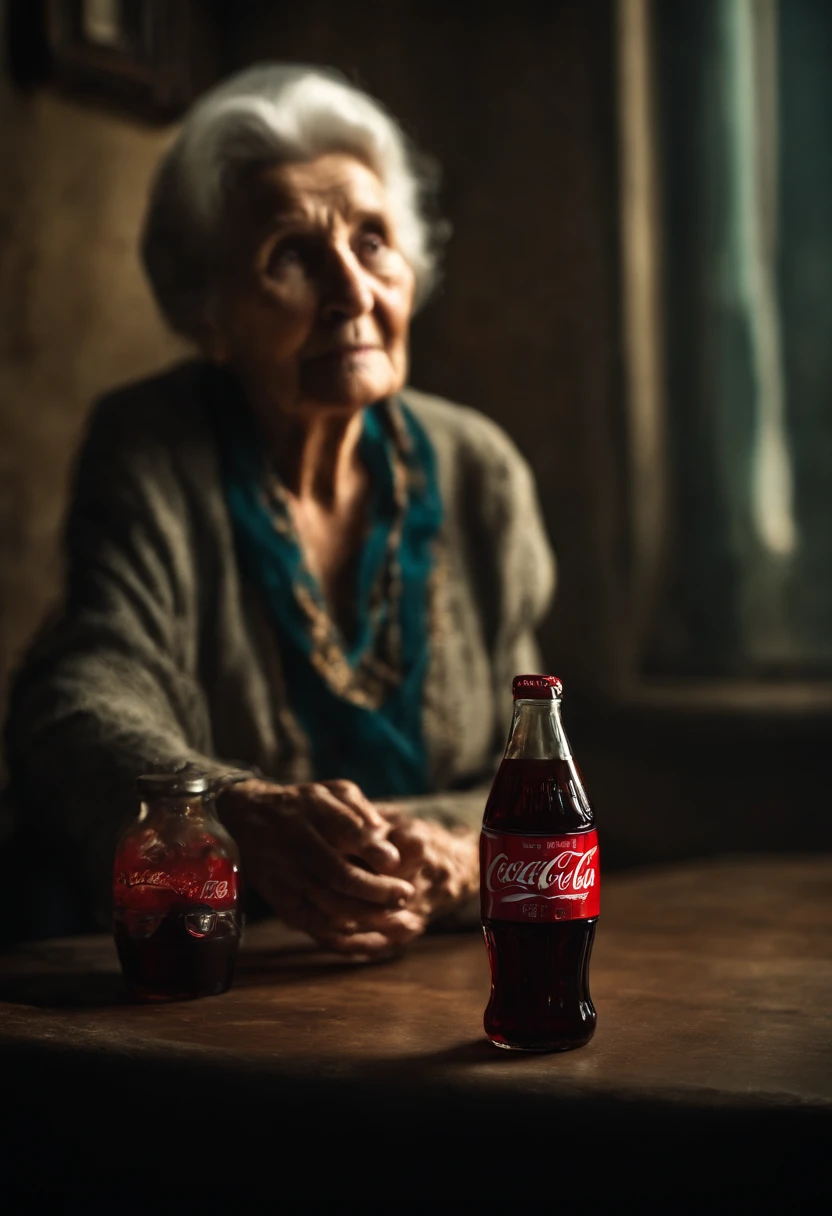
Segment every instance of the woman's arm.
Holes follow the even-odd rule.
[[[246,777],[227,798],[247,878],[285,919],[335,947],[340,924],[376,919],[385,932],[363,943],[351,939],[349,949],[384,950],[403,936],[413,936],[411,918],[388,911],[414,894],[410,882],[390,875],[371,876],[351,858],[369,857],[377,864],[380,850],[396,865],[400,859],[376,811],[355,831],[356,810],[340,790],[275,785],[242,766],[216,758],[207,701],[198,677],[200,650],[220,644],[203,625],[200,602],[211,595],[210,579],[201,569],[200,533],[191,504],[198,499],[202,436],[177,434],[174,400],[160,403],[173,412],[161,425],[137,425],[137,415],[117,396],[98,409],[78,465],[67,528],[68,588],[63,617],[41,634],[15,683],[7,731],[8,755],[14,791],[27,835],[48,839],[95,897],[99,924],[107,924],[113,848],[121,828],[138,813],[133,781],[143,771],[178,771],[190,765],[219,778]],[[300,926],[291,903],[297,893],[320,914]]]
[[[124,410],[121,398],[112,398],[97,408],[77,465],[65,536],[68,583],[62,615],[41,632],[14,681],[6,730],[7,755],[14,799],[25,835],[49,839],[97,892],[100,918],[106,906],[113,845],[122,826],[138,812],[132,783],[143,771],[178,771],[190,764],[218,776],[231,775],[238,767],[213,758],[206,701],[193,675],[192,649],[196,644],[196,573],[187,525],[188,512],[169,451],[135,427],[135,411]]]

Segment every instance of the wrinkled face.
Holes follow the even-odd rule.
[[[237,371],[250,393],[282,410],[301,413],[326,408],[356,410],[402,388],[407,372],[408,338],[415,276],[399,250],[384,186],[372,170],[348,154],[327,154],[310,162],[260,167],[247,176],[230,198],[222,233],[223,259],[216,300],[205,343],[208,355]]]

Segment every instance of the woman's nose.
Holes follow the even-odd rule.
[[[323,278],[321,311],[324,319],[336,319],[341,317],[354,318],[372,311],[374,304],[374,297],[368,275],[351,249],[332,248],[330,252]]]

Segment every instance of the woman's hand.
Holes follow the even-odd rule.
[[[423,932],[430,922],[456,909],[479,892],[479,837],[477,832],[463,825],[449,829],[437,821],[415,817],[399,809],[379,807],[389,826],[388,841],[396,847],[402,860],[395,873],[413,883],[415,894],[408,900],[407,910],[421,919]]]
[[[353,782],[337,781],[281,786],[253,778],[225,789],[219,801],[220,816],[239,844],[246,879],[266,900],[288,926],[308,932],[320,945],[340,952],[382,957],[422,933],[424,918],[418,887],[404,872],[418,868],[406,861],[391,838],[390,823]],[[402,841],[414,852],[405,834]]]

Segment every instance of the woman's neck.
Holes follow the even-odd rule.
[[[260,427],[273,466],[291,497],[298,501],[328,512],[333,512],[350,503],[363,490],[366,474],[358,452],[363,423],[363,410],[316,409],[307,413],[291,413],[277,409],[269,402],[263,403],[247,394],[249,405]]]
[[[330,511],[353,497],[358,482],[363,483],[363,470],[358,451],[363,422],[362,412],[350,414],[328,411],[307,419],[280,415],[270,420],[266,437],[273,466],[292,497]]]

